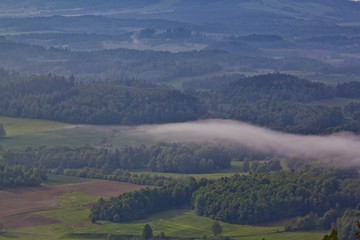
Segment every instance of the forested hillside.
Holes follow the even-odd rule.
[[[185,93],[168,86],[158,85],[132,79],[126,79],[115,81],[102,81],[88,82],[76,81],[72,75],[68,78],[54,75],[41,75],[25,76],[2,70],[0,84],[3,90],[0,96],[0,114],[4,116],[46,119],[74,123],[105,124],[115,124],[130,125],[150,123],[180,122],[212,117],[235,119],[283,131],[305,134],[329,133],[343,130],[357,132],[360,128],[357,105],[353,102],[344,108],[312,104],[312,102],[320,100],[333,99],[337,97],[353,99],[358,97],[360,86],[358,82],[341,83],[334,87],[317,82],[301,79],[290,75],[277,73],[250,77],[239,76],[215,80],[198,81],[183,83],[186,88]]]
[[[46,119],[74,123],[111,124],[125,124],[129,125],[145,123],[152,123],[175,122],[197,119],[200,115],[205,113],[204,109],[195,98],[184,94],[177,90],[167,87],[154,85],[137,81],[127,81],[87,83],[75,82],[74,77],[67,78],[51,75],[43,75],[26,77],[22,77],[15,74],[11,74],[4,72],[0,83],[2,90],[0,97],[0,114],[4,116]]]
[[[238,77],[238,79],[228,78],[219,78],[183,83],[189,92],[199,89],[205,90],[198,93],[201,100],[211,111],[216,112],[224,117],[244,121],[278,130],[296,133],[311,134],[327,133],[344,130],[351,131],[359,131],[360,127],[359,123],[356,118],[346,119],[342,108],[322,105],[315,105],[310,103],[317,100],[332,99],[336,97],[350,98],[354,98],[359,90],[358,82],[354,82],[339,84],[335,87],[327,85],[323,83],[309,81],[285,74],[273,73],[275,74],[260,75],[252,77]]]

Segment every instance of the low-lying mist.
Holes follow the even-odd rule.
[[[167,141],[171,140],[176,141],[218,141],[221,143],[229,142],[238,144],[242,147],[246,147],[255,151],[260,151],[265,153],[274,154],[286,157],[308,159],[331,160],[336,160],[340,163],[343,163],[360,165],[360,137],[349,133],[339,133],[331,135],[321,136],[308,136],[291,134],[279,132],[236,121],[226,120],[208,120],[192,122],[156,125],[146,125],[137,127],[137,130],[149,135],[158,140],[162,140]]]

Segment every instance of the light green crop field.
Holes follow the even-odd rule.
[[[71,127],[71,125],[53,121],[39,120],[32,119],[14,118],[4,117],[0,117],[0,121],[4,126],[6,130],[7,134],[8,137],[12,137],[21,135],[25,134],[34,133],[47,132],[47,131],[63,129]]]
[[[52,121],[16,118],[0,117],[0,123],[4,125],[7,136],[0,139],[0,143],[4,149],[21,148],[41,146],[82,146],[87,144],[91,145],[109,147],[114,147],[126,144],[130,145],[147,144],[151,143],[153,140],[144,136],[140,133],[132,130],[132,128],[119,126],[107,126],[85,125],[74,125]]]

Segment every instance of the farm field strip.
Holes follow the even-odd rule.
[[[10,229],[42,225],[48,223],[55,223],[52,218],[41,217],[41,215],[33,215],[33,213],[57,208],[61,207],[62,202],[57,199],[57,197],[74,193],[81,193],[95,197],[91,198],[91,202],[95,201],[98,197],[109,197],[118,195],[126,192],[143,188],[142,186],[125,183],[101,180],[99,180],[86,182],[57,185],[49,185],[38,187],[20,188],[0,191],[0,197],[1,201],[0,208],[0,221],[4,226],[5,229]],[[83,201],[82,204],[86,204],[90,201]]]

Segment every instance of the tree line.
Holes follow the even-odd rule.
[[[8,150],[3,152],[2,155],[7,162],[13,164],[20,164],[30,166],[40,166],[49,169],[58,169],[59,174],[64,169],[74,169],[89,168],[109,170],[119,169],[138,170],[144,170],[158,172],[189,173],[205,173],[212,172],[216,170],[229,168],[231,164],[231,152],[224,147],[211,144],[181,143],[159,143],[152,146],[139,145],[141,146],[129,146],[125,145],[115,149],[100,148],[88,146],[74,148],[70,147],[44,147],[33,148],[29,147],[24,150]]]
[[[148,173],[141,173],[131,172],[127,170],[120,169],[112,170],[98,169],[85,167],[80,169],[64,169],[58,168],[49,170],[50,173],[58,175],[62,175],[79,177],[83,178],[100,179],[113,181],[126,182],[141,185],[158,186],[162,186],[166,185],[174,180],[174,178],[165,176],[152,175]]]

